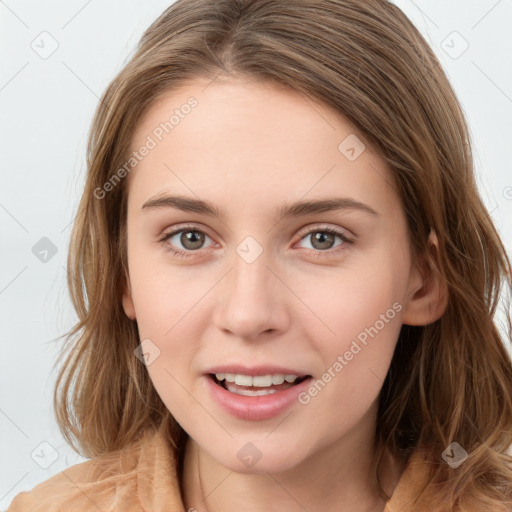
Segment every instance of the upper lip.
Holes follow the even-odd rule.
[[[295,375],[298,377],[309,375],[307,372],[303,372],[299,370],[279,366],[269,365],[260,365],[252,367],[248,367],[240,364],[223,364],[211,368],[206,372],[207,374],[226,373],[239,374],[255,376],[273,375],[277,374],[290,375]]]

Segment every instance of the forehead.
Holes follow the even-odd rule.
[[[283,197],[293,199],[352,194],[359,200],[390,210],[398,201],[390,169],[374,152],[362,135],[341,114],[298,92],[274,84],[243,80],[198,80],[165,93],[146,113],[137,126],[132,140],[131,151],[138,151],[147,146],[144,157],[139,159],[129,175],[129,201],[140,206],[151,196],[170,191],[212,199],[216,203],[227,202],[247,208],[259,202],[259,211],[267,204],[282,202]]]

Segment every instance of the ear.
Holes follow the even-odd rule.
[[[404,324],[416,326],[423,326],[434,322],[442,316],[446,308],[448,301],[448,291],[446,285],[428,264],[424,257],[422,261],[415,264],[409,280],[409,288],[407,294],[402,321]],[[434,260],[438,261],[439,256],[438,241],[435,231],[432,229],[429,235],[428,246]]]
[[[128,318],[132,320],[136,319],[135,309],[132,297],[131,287],[129,277],[127,274],[125,274],[123,288],[122,299],[122,303],[124,311]]]

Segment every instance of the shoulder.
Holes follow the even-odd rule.
[[[91,460],[69,467],[36,486],[32,490],[19,493],[14,499],[9,507],[8,512],[48,511],[53,512],[76,509],[83,510],[103,509],[109,499],[105,483],[109,480],[102,475],[113,469],[113,465],[105,462],[100,458],[95,460]]]
[[[431,479],[432,471],[432,466],[426,449],[417,448],[411,455],[390,499],[386,503],[385,508],[383,512],[401,512],[405,510],[417,510],[423,512],[438,512],[432,510],[432,505],[423,499],[415,501],[421,489],[428,485]],[[465,504],[464,510],[468,512],[481,512],[481,507],[476,504],[471,498]],[[493,512],[507,512],[506,507],[497,509]],[[507,453],[511,453],[512,444]],[[459,506],[455,509],[459,512]]]
[[[145,431],[140,439],[121,450],[98,457],[72,466],[62,471],[28,491],[22,492],[15,496],[7,512],[68,512],[72,510],[83,512],[103,510],[122,510],[128,512],[139,512],[147,505],[151,508],[154,479],[154,474],[160,476],[159,471],[169,484],[177,476],[173,473],[174,463],[174,456],[161,431]],[[171,486],[171,490],[175,493],[176,487]]]

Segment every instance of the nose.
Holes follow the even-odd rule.
[[[232,268],[218,286],[216,301],[214,320],[215,325],[224,332],[243,339],[253,340],[270,333],[276,334],[287,330],[289,325],[289,306],[291,294],[274,268],[270,268],[268,259],[262,255],[250,264],[236,254]]]

